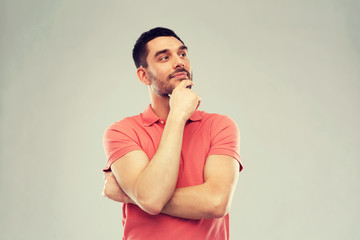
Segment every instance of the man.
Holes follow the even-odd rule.
[[[148,87],[151,103],[142,114],[124,119],[111,125],[105,132],[104,141],[105,150],[108,160],[107,166],[104,170],[106,179],[104,190],[104,195],[112,199],[123,203],[123,220],[124,230],[123,239],[145,239],[218,240],[229,239],[229,210],[238,175],[242,168],[239,153],[239,134],[236,124],[228,117],[216,114],[211,114],[196,110],[202,99],[190,88],[193,86],[190,62],[187,55],[187,48],[179,37],[172,30],[164,28],[154,28],[142,34],[134,46],[133,55],[139,80]]]

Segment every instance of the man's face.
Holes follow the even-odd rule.
[[[177,39],[173,37],[157,37],[147,43],[148,54],[147,59],[148,67],[146,68],[148,76],[151,82],[150,86],[155,93],[161,96],[167,96],[172,93],[173,89],[183,80],[188,79],[192,80],[191,72],[191,68],[189,60],[187,56],[187,48]]]

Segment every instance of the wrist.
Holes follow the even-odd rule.
[[[178,124],[185,125],[185,124],[188,119],[184,116],[181,114],[176,113],[172,111],[170,111],[168,116],[167,119],[167,123],[171,122],[175,124]]]

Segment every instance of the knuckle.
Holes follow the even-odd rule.
[[[107,189],[104,189],[103,192],[103,196],[105,197],[109,197],[109,193]]]

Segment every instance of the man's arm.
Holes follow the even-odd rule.
[[[186,87],[194,84],[189,80],[184,80],[175,88],[170,100],[170,110],[164,130],[157,150],[150,162],[144,151],[138,150],[130,152],[121,157],[111,165],[111,169],[117,181],[125,193],[141,208],[150,214],[158,214],[169,200],[173,194],[175,189],[178,176],[179,165],[183,133],[186,121],[195,110],[200,99],[194,92]]]
[[[118,183],[115,177],[112,173],[113,172],[105,172],[104,175],[104,181],[105,179],[104,188],[102,194],[103,196],[113,200],[116,201],[124,203],[131,203],[135,204],[135,203],[122,189],[118,184]]]
[[[218,218],[228,214],[230,207],[232,198],[238,178],[239,164],[234,158],[224,155],[212,155],[207,158],[204,171],[204,183],[199,185],[189,187],[179,188],[176,189],[172,197],[162,210],[162,213],[176,217],[191,219]],[[131,203],[126,195],[123,194],[119,185],[114,182],[109,182],[105,184],[105,196],[113,200],[122,202]]]
[[[170,200],[165,206],[162,211],[162,213],[173,216],[190,219],[195,219],[218,218],[225,216],[229,212],[233,195],[237,182],[239,171],[239,163],[234,158],[224,155],[212,155],[207,158],[204,171],[204,183],[199,185],[188,187],[178,188]]]

